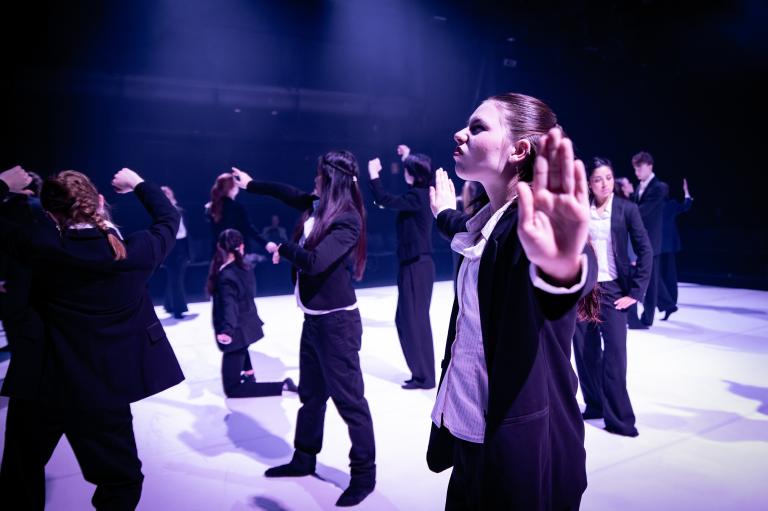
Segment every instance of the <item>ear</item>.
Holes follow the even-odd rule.
[[[532,147],[531,142],[527,139],[524,138],[519,140],[512,146],[510,154],[508,158],[508,163],[515,165],[522,162],[530,155],[532,151]]]

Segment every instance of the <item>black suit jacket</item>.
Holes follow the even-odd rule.
[[[663,222],[663,232],[661,253],[672,253],[679,252],[682,248],[681,242],[676,221],[677,216],[688,211],[692,207],[693,199],[689,197],[682,202],[672,199],[667,200],[664,207]]]
[[[230,263],[222,269],[218,276],[216,288],[213,294],[213,308],[212,317],[215,334],[227,334],[232,338],[232,342],[228,345],[217,344],[222,351],[232,351],[244,348],[260,339],[264,336],[262,328],[263,323],[258,315],[253,296],[254,282],[253,273],[249,270],[238,266],[234,263]]]
[[[60,233],[52,222],[22,225],[1,219],[2,247],[28,255],[35,270],[31,298],[44,329],[42,361],[14,353],[3,388],[3,395],[28,399],[44,399],[58,405],[92,408],[108,408],[133,402],[166,389],[183,380],[183,374],[156,314],[147,289],[147,280],[173,247],[180,216],[157,185],[145,182],[138,185],[134,192],[154,220],[150,228],[130,235],[124,240],[127,256],[125,260],[116,261],[105,236],[96,229],[67,229]]]
[[[654,256],[661,254],[664,205],[669,193],[667,184],[654,177],[649,183],[642,195],[639,198],[637,192],[633,195],[634,200],[637,204],[652,247]]]
[[[432,254],[432,231],[433,219],[429,204],[429,193],[427,188],[411,187],[405,194],[397,195],[390,194],[384,190],[381,179],[377,178],[370,181],[371,188],[376,204],[384,208],[392,209],[398,212],[396,220],[396,231],[398,243],[397,250],[398,260],[402,262],[417,259],[421,254]]]
[[[611,232],[612,246],[618,275],[617,279],[625,295],[630,296],[636,300],[642,301],[649,282],[653,261],[653,250],[637,206],[630,201],[614,195],[611,214]],[[633,250],[637,257],[635,269],[631,266],[628,251],[628,242],[631,242]]]
[[[356,210],[350,208],[335,217],[321,241],[311,249],[306,249],[294,242],[285,242],[280,245],[279,254],[293,263],[293,282],[298,276],[300,300],[305,307],[314,310],[331,310],[350,306],[356,302],[356,296],[353,285],[352,274],[354,261],[353,253],[362,230],[362,220]],[[278,199],[290,206],[310,214],[317,197],[281,183],[251,181],[246,189],[252,193],[267,195]]]
[[[482,254],[477,285],[483,342],[488,373],[488,406],[486,416],[484,473],[479,477],[495,487],[506,487],[517,496],[514,502],[497,502],[494,495],[486,495],[483,505],[490,509],[546,510],[569,508],[577,503],[586,486],[584,427],[576,399],[577,379],[570,362],[571,340],[575,329],[578,300],[590,292],[596,283],[597,265],[591,246],[584,247],[588,260],[586,286],[573,294],[551,295],[534,287],[529,274],[530,263],[517,236],[517,206],[513,203],[500,218]],[[438,215],[437,226],[448,238],[465,229],[468,217],[454,210],[445,210]],[[441,469],[435,462],[448,459],[452,456],[433,426],[428,455],[430,469]],[[458,303],[455,299],[451,318],[442,369],[441,384],[451,357],[451,347],[455,338]]]

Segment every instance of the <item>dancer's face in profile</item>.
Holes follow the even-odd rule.
[[[605,201],[611,194],[614,188],[614,181],[613,174],[610,167],[603,165],[594,169],[589,179],[589,186],[595,198],[596,202],[601,203]]]
[[[507,129],[501,112],[493,101],[485,101],[474,111],[469,120],[468,126],[457,132],[454,136],[457,146],[453,153],[456,164],[456,174],[463,179],[482,182],[500,176],[507,164],[512,146],[509,130]]]
[[[322,177],[321,171],[319,168],[314,179],[314,186],[313,195],[320,197],[321,194],[323,178]]]

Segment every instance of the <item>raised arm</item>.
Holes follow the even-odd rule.
[[[248,173],[234,167],[232,167],[232,173],[239,186],[251,193],[273,197],[296,209],[303,211],[312,207],[313,201],[317,199],[315,195],[304,192],[299,189],[287,184],[277,182],[261,181],[254,181]]]
[[[125,194],[133,191],[151,217],[153,222],[148,229],[126,239],[126,244],[129,249],[128,253],[130,262],[143,266],[157,267],[166,257],[173,247],[180,222],[180,215],[178,211],[164,194],[159,186],[145,181],[136,173],[129,169],[125,168],[116,173],[111,184],[117,193]],[[135,250],[129,250],[135,246]]]

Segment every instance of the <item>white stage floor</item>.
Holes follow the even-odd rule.
[[[633,439],[612,435],[602,430],[602,421],[590,421],[585,428],[589,485],[582,502],[583,510],[767,510],[768,502],[768,292],[680,285],[680,310],[667,322],[657,321],[650,331],[629,331],[629,388],[641,436]],[[220,355],[212,339],[209,303],[191,304],[192,319],[163,321],[187,378],[181,385],[133,405],[135,431],[145,479],[140,510],[228,510],[303,511],[331,509],[347,482],[349,440],[345,426],[330,402],[327,415],[324,447],[318,459],[318,478],[265,479],[264,469],[290,459],[298,398],[290,392],[279,398],[224,399],[219,373]],[[424,458],[435,391],[403,391],[399,385],[409,375],[401,353],[393,321],[396,299],[396,287],[362,289],[358,293],[364,328],[361,362],[376,435],[378,475],[377,490],[358,507],[362,510],[443,510],[449,471],[436,475],[428,471]],[[292,296],[257,298],[259,312],[265,322],[266,337],[250,348],[259,381],[280,380],[289,375],[298,381],[298,343],[301,319]],[[47,509],[67,511],[89,509],[93,487],[84,481],[68,443],[62,440],[47,468]],[[440,282],[435,287],[431,312],[436,354],[442,355],[452,299],[452,283]],[[0,431],[4,434],[7,400],[0,397]],[[0,362],[0,377],[4,376],[9,362]]]

